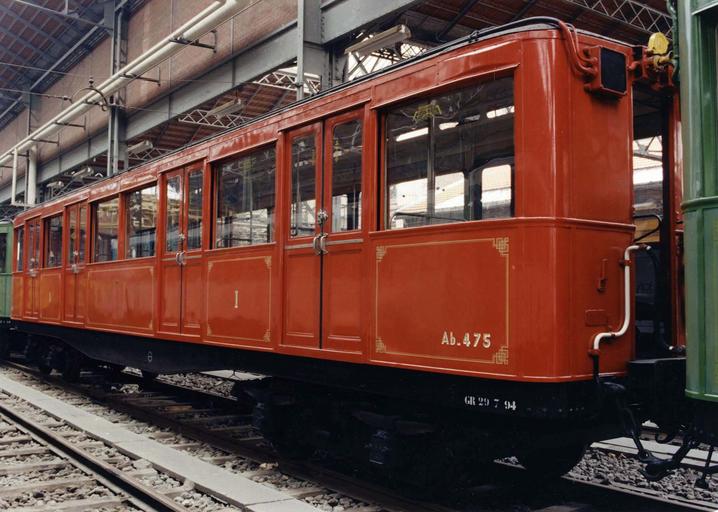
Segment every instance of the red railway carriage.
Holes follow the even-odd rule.
[[[650,130],[640,123],[630,66],[635,49],[603,37],[574,33],[550,20],[538,20],[472,36],[357,82],[336,88],[236,129],[18,215],[12,316],[19,330],[32,334],[41,358],[48,364],[64,353],[63,367],[77,367],[78,352],[96,361],[135,366],[152,373],[237,367],[257,370],[297,386],[309,383],[419,404],[427,410],[455,410],[464,421],[482,410],[516,418],[571,419],[573,425],[595,419],[593,365],[588,354],[598,333],[616,331],[625,317],[623,252],[634,242],[633,131]],[[633,328],[600,348],[600,377],[624,377],[636,351]],[[661,100],[665,122],[654,123],[668,147],[673,147],[672,110]],[[673,213],[676,193],[670,158],[666,157],[665,208]],[[675,243],[676,215],[665,216],[663,242]],[[378,406],[364,422],[371,432],[384,409]],[[310,392],[292,402],[310,407]],[[575,48],[576,43],[598,57],[593,61]],[[665,323],[672,333],[680,330],[676,321]],[[666,317],[680,318],[674,303]],[[589,438],[584,424],[579,445]],[[675,289],[676,272],[667,284]]]

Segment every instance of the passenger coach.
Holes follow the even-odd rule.
[[[455,455],[487,458],[519,452],[527,462],[537,450],[556,450],[555,461],[575,462],[589,440],[622,430],[618,416],[606,410],[600,379],[624,382],[631,361],[646,355],[673,357],[661,348],[682,344],[680,301],[653,302],[647,328],[639,327],[631,311],[642,299],[631,290],[634,265],[650,265],[647,257],[633,262],[635,194],[632,160],[633,138],[663,136],[661,223],[649,239],[664,266],[658,279],[644,266],[639,278],[677,298],[680,179],[674,174],[674,104],[663,70],[651,67],[642,50],[570,28],[555,20],[539,19],[478,33],[371,76],[327,91],[218,136],[22,213],[15,220],[12,318],[20,331],[30,334],[33,358],[72,375],[91,361],[134,366],[152,374],[238,367],[275,376],[272,385],[254,395],[262,405],[261,425],[292,407],[317,413],[294,421],[315,429],[336,407],[362,425],[356,449],[377,464],[404,458],[382,431],[406,447],[429,432],[442,432],[442,451],[456,442]],[[277,424],[265,430],[278,445],[302,444]],[[419,434],[386,418],[402,418],[428,427]],[[471,439],[501,431],[506,435],[479,448]],[[289,407],[266,397],[292,395]],[[532,431],[532,449],[520,444]],[[376,399],[366,411],[366,396]]]

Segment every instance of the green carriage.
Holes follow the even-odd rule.
[[[718,79],[716,75],[718,59],[718,0],[687,0],[678,3],[679,29],[679,54],[684,177],[685,267],[687,366],[686,393],[695,403],[697,428],[708,441],[715,442],[718,417],[711,402],[718,402]]]

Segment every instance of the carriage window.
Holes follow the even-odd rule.
[[[180,250],[180,217],[182,198],[181,176],[172,176],[166,180],[166,224],[165,228],[166,252],[176,252]]]
[[[315,230],[316,167],[316,151],[314,134],[294,139],[292,146],[292,196],[290,230],[290,237],[306,236],[313,234]]]
[[[275,191],[275,147],[255,151],[232,161],[221,164],[217,172],[217,201],[215,247],[219,248],[258,244],[272,242],[274,237]]]
[[[59,267],[62,263],[62,216],[58,215],[45,220],[45,267]]]
[[[334,126],[332,145],[332,232],[361,229],[361,188],[362,166],[362,124],[359,119]]]
[[[68,228],[68,239],[67,262],[68,265],[72,265],[75,261],[75,253],[77,234],[77,208],[73,207],[68,210],[69,223]]]
[[[112,261],[117,259],[118,255],[118,230],[119,208],[119,198],[115,198],[105,201],[96,204],[94,208],[94,230],[95,234],[94,249],[94,257],[93,261],[97,262]]]
[[[386,201],[387,210],[386,227],[391,229],[454,222],[511,217],[513,213],[514,119],[513,78],[507,77],[487,82],[437,97],[396,108],[387,113],[385,129]]]
[[[202,213],[203,191],[203,171],[190,172],[188,182],[189,189],[188,212],[187,241],[187,249],[190,250],[201,248],[202,242]]]
[[[156,223],[158,204],[158,190],[156,184],[148,187],[128,193],[126,203],[126,244],[126,258],[132,258],[155,256]]]
[[[23,271],[24,261],[24,229],[25,228],[21,227],[16,230],[16,271],[20,272]]]
[[[0,272],[5,273],[8,271],[6,262],[7,252],[7,241],[8,233],[0,233]]]
[[[86,233],[87,211],[86,206],[82,206],[79,210],[79,239],[78,262],[84,262],[85,260]]]

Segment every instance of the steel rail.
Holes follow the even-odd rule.
[[[0,403],[0,413],[10,419],[35,436],[41,439],[51,447],[65,454],[68,458],[81,464],[100,477],[106,480],[143,505],[149,510],[160,512],[183,512],[187,509],[169,498],[134,480],[118,469],[94,457],[83,450],[74,446],[69,442],[42,425],[30,419],[6,404]]]
[[[45,382],[99,401],[112,408],[140,420],[173,430],[192,439],[257,463],[278,462],[279,468],[294,477],[315,482],[331,490],[362,501],[375,502],[382,506],[384,512],[400,511],[425,512],[447,512],[455,510],[442,505],[415,501],[383,487],[356,479],[334,470],[310,463],[284,459],[276,455],[272,450],[253,441],[245,442],[239,439],[213,432],[210,428],[195,424],[189,424],[164,415],[155,402],[168,399],[173,396],[208,407],[217,407],[219,414],[240,403],[236,400],[205,391],[160,381],[146,382],[141,377],[124,373],[119,376],[124,383],[141,384],[145,389],[162,393],[161,397],[150,397],[145,406],[132,399],[133,394],[109,393],[102,389],[101,385],[69,383],[58,377],[44,375],[36,369],[14,362],[5,361],[6,365],[38,378]],[[681,499],[671,499],[657,496],[649,490],[624,484],[605,484],[581,480],[565,475],[559,481],[559,485],[583,487],[593,501],[598,501],[607,492],[617,497],[643,502],[646,508],[636,509],[645,511],[662,510],[651,507],[672,507],[676,510],[707,511],[715,512],[718,507]],[[497,469],[502,470],[491,476],[497,478],[503,483],[516,480],[517,472],[524,472],[521,468],[512,464],[498,462]]]
[[[455,512],[455,510],[438,504],[420,502],[403,496],[390,489],[365,481],[361,481],[334,470],[313,464],[286,459],[276,455],[273,450],[261,442],[264,438],[251,438],[247,441],[218,433],[200,424],[192,424],[166,416],[156,402],[171,395],[208,407],[216,406],[219,413],[226,412],[227,408],[240,405],[237,400],[212,393],[160,381],[146,382],[139,376],[123,373],[118,376],[124,383],[141,384],[145,389],[164,393],[163,397],[149,398],[146,407],[132,399],[132,394],[108,393],[99,385],[90,385],[79,383],[69,383],[58,377],[43,374],[38,370],[13,361],[3,361],[4,365],[33,376],[44,382],[98,401],[113,409],[154,425],[171,429],[177,433],[215,448],[259,464],[278,463],[280,470],[295,478],[314,482],[325,487],[329,490],[363,502],[376,503],[383,512]],[[236,412],[237,416],[243,416],[242,412]]]

